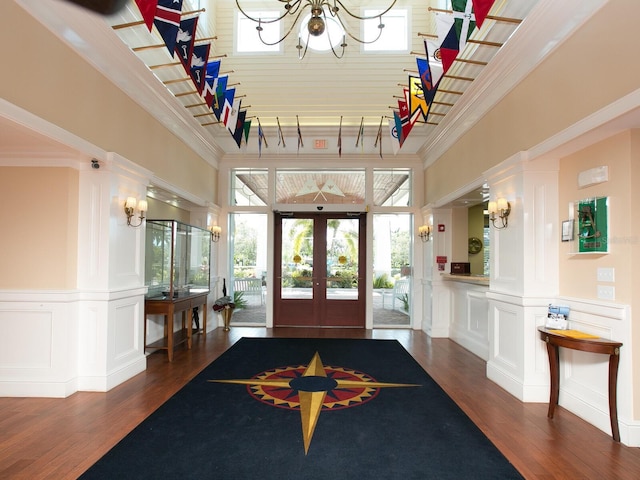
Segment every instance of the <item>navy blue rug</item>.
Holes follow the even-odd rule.
[[[83,475],[83,479],[151,478],[236,479],[520,479],[519,473],[396,340],[297,339],[243,338],[205,369],[120,442]]]

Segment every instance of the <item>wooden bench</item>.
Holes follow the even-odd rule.
[[[248,302],[250,297],[258,297],[260,306],[264,304],[264,290],[262,284],[262,280],[258,278],[240,278],[234,280],[234,292],[243,292],[243,296]]]

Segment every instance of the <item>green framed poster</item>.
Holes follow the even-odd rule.
[[[578,224],[577,232],[578,242],[578,253],[608,253],[608,197],[595,197],[577,202],[578,208],[577,214]]]

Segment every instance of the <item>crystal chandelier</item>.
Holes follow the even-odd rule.
[[[304,58],[310,41],[321,36],[326,33],[328,42],[333,53],[338,59],[343,57],[347,43],[347,35],[352,39],[361,44],[368,44],[376,42],[381,36],[384,25],[381,18],[392,9],[397,0],[392,0],[390,5],[380,13],[372,16],[363,16],[352,12],[339,0],[276,0],[284,6],[284,13],[276,18],[256,18],[248,14],[240,4],[239,0],[235,0],[238,8],[242,14],[250,20],[257,23],[256,29],[260,40],[263,44],[271,46],[278,44],[285,40],[294,29],[300,19],[305,11],[310,11],[310,18],[307,23],[306,38],[303,46],[303,38],[299,35],[297,48],[299,59]],[[343,20],[346,15],[360,21],[379,19],[378,32],[375,39],[366,41],[348,31],[347,27]],[[278,22],[291,15],[294,20],[281,38],[272,42],[265,40],[262,35],[263,29],[263,24],[269,24]],[[341,31],[342,38],[339,44],[340,52],[336,51],[339,39],[335,38],[337,30],[326,27],[329,22],[337,22]],[[334,39],[330,38],[333,30]]]

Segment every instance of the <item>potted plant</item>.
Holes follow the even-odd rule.
[[[227,295],[226,287],[226,283],[223,278],[223,291],[222,289],[223,296],[219,298],[214,302],[213,306],[213,310],[221,314],[223,318],[224,322],[224,331],[230,331],[230,323],[233,312],[236,306],[231,296]]]

